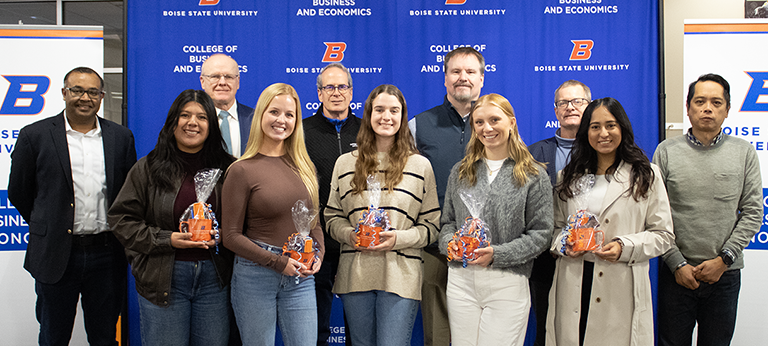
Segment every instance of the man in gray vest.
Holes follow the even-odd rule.
[[[409,121],[409,127],[415,139],[417,148],[421,154],[430,160],[436,178],[438,198],[442,209],[447,183],[451,168],[464,157],[466,145],[471,135],[471,124],[467,121],[472,105],[479,97],[484,82],[485,60],[481,53],[471,47],[460,47],[446,54],[444,61],[445,85],[447,93],[442,104],[417,115]],[[424,261],[424,272],[421,304],[425,346],[436,345],[449,345],[450,339],[446,301],[447,269],[447,259],[442,255],[437,247],[437,242],[433,243],[422,250],[422,257]]]
[[[694,326],[698,323],[698,345],[729,345],[734,332],[741,279],[740,269],[744,267],[743,250],[761,226],[763,213],[762,198],[762,185],[759,162],[755,149],[748,141],[722,133],[722,125],[730,110],[730,86],[724,78],[715,74],[705,74],[689,85],[686,105],[691,127],[685,135],[665,140],[657,148],[652,161],[659,166],[668,194],[675,231],[675,246],[662,256],[664,265],[659,268],[658,308],[659,345],[691,345]]]

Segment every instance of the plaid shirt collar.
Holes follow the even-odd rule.
[[[724,135],[721,129],[717,136],[714,138],[708,146],[705,145],[694,136],[692,132],[692,128],[689,128],[686,134],[688,141],[694,145],[700,147],[711,147],[715,145],[721,141],[723,139]]]

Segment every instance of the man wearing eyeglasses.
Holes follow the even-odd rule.
[[[222,135],[226,143],[228,152],[236,157],[240,157],[245,150],[249,137],[254,109],[236,101],[236,94],[239,88],[240,77],[238,63],[232,58],[223,54],[215,54],[206,59],[202,66],[200,80],[202,87],[213,100],[219,120],[219,124]]]
[[[307,151],[316,168],[318,177],[320,206],[319,215],[325,238],[325,247],[326,251],[320,271],[314,275],[318,317],[318,334],[317,345],[328,345],[327,341],[330,335],[330,318],[333,296],[332,289],[336,274],[340,252],[340,244],[327,233],[323,216],[324,208],[329,196],[331,178],[335,162],[338,157],[357,148],[356,139],[361,120],[353,114],[350,105],[353,96],[352,79],[348,69],[339,63],[332,63],[323,68],[317,78],[316,83],[320,105],[317,112],[303,121]],[[347,329],[345,328],[347,344],[351,343]]]
[[[481,53],[471,47],[459,47],[445,55],[444,62],[444,84],[446,88],[446,95],[442,104],[417,115],[409,121],[409,127],[414,137],[417,148],[421,154],[430,160],[435,175],[439,203],[442,209],[448,178],[452,167],[464,157],[466,145],[471,135],[471,124],[467,121],[472,105],[479,97],[484,82],[485,60]],[[437,247],[437,242],[433,242],[422,250],[424,269],[421,304],[425,346],[436,345],[450,345],[450,331],[447,311],[446,292],[448,270],[446,257],[442,255]]]
[[[588,86],[576,80],[568,80],[560,85],[555,91],[554,108],[555,114],[560,126],[553,137],[539,141],[529,146],[529,150],[535,159],[547,165],[547,172],[553,186],[556,184],[557,172],[563,169],[568,161],[570,152],[580,125],[582,116],[584,111],[591,100],[591,92]],[[545,346],[545,331],[549,293],[552,283],[555,266],[555,258],[546,251],[535,258],[531,276],[529,280],[532,306],[536,317],[536,337],[534,345],[539,346]]]
[[[66,74],[62,93],[66,106],[64,111],[55,116],[38,121],[21,129],[13,151],[8,189],[8,198],[29,226],[29,237],[24,266],[35,279],[35,290],[37,294],[36,317],[40,324],[39,345],[67,345],[71,337],[78,300],[82,296],[81,304],[84,312],[85,327],[90,345],[116,345],[116,324],[125,296],[127,262],[122,247],[109,230],[106,217],[108,208],[114,200],[136,158],[133,134],[126,128],[97,116],[103,96],[103,80],[92,68],[78,67]]]

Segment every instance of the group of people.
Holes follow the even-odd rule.
[[[653,345],[655,338],[648,260],[660,255],[658,331],[660,345],[690,345],[694,324],[699,323],[699,344],[728,345],[733,334],[744,249],[762,220],[760,169],[755,150],[748,142],[724,134],[720,129],[730,107],[730,86],[721,76],[709,74],[690,84],[687,105],[692,127],[686,135],[661,142],[651,162],[635,142],[629,117],[619,101],[609,97],[593,100],[589,87],[572,79],[555,90],[554,110],[560,125],[556,135],[527,147],[518,131],[516,114],[509,100],[498,94],[481,95],[485,68],[483,56],[470,46],[449,51],[444,60],[446,94],[443,104],[408,119],[406,99],[396,85],[378,85],[366,98],[362,119],[351,113],[352,77],[338,62],[324,67],[316,80],[320,109],[304,120],[298,95],[292,86],[278,82],[265,88],[253,110],[235,100],[240,78],[236,61],[223,54],[212,55],[202,66],[201,90],[185,90],[173,101],[154,150],[137,162],[131,131],[96,116],[103,93],[103,80],[93,69],[75,68],[64,79],[65,112],[22,128],[13,153],[8,197],[31,227],[25,267],[35,278],[40,345],[68,344],[78,298],[82,295],[86,331],[91,345],[114,345],[114,327],[125,293],[126,256],[139,294],[141,336],[143,345],[274,345],[277,326],[286,345],[327,345],[332,295],[338,293],[343,303],[348,345],[408,345],[418,309],[422,310],[425,345],[523,345],[527,333],[535,333],[536,345]],[[180,232],[179,223],[188,207],[199,200],[194,175],[205,168],[224,171],[206,201],[216,218],[209,241],[193,241],[191,233]],[[283,254],[283,245],[296,230],[291,210],[297,201],[303,201],[320,215],[308,228],[317,253],[311,266]],[[576,251],[560,237],[571,216],[583,210],[595,215],[606,240],[596,251]],[[355,228],[370,206],[374,180],[382,188],[377,207],[387,213],[389,225],[375,246],[360,246]],[[473,261],[446,260],[460,251],[453,237],[469,217],[480,217],[487,226],[488,246],[475,249]],[[462,195],[468,190],[485,191],[479,216]],[[531,307],[536,318],[535,329],[527,330]]]

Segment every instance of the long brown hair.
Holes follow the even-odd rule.
[[[359,194],[366,190],[367,186],[366,178],[370,175],[379,172],[377,156],[376,136],[371,124],[374,99],[381,94],[385,93],[396,97],[401,104],[401,111],[400,127],[395,136],[395,140],[388,153],[389,159],[389,166],[384,172],[385,178],[383,188],[392,189],[402,181],[404,168],[410,155],[418,153],[408,126],[407,107],[403,94],[395,85],[384,84],[375,88],[368,97],[365,104],[362,122],[356,141],[358,145],[357,153],[358,157],[355,164],[355,172],[352,181],[352,194]]]
[[[481,107],[492,106],[501,110],[505,115],[511,119],[515,118],[514,110],[508,100],[499,94],[489,94],[481,97],[476,101],[471,110],[469,119],[472,133],[466,149],[467,153],[461,162],[459,169],[459,178],[467,180],[473,187],[477,181],[477,169],[475,163],[481,160],[485,155],[485,147],[479,139],[474,126],[473,117],[476,110]],[[512,132],[508,138],[507,147],[508,157],[515,161],[515,165],[513,175],[514,180],[518,186],[522,186],[527,183],[529,175],[536,175],[539,171],[537,166],[545,167],[544,165],[534,159],[528,150],[519,133],[516,122],[512,127]]]
[[[284,146],[296,173],[300,177],[309,193],[316,211],[318,208],[319,203],[318,190],[318,185],[315,168],[309,157],[305,145],[304,132],[302,124],[301,105],[298,94],[292,86],[284,83],[276,83],[267,87],[261,94],[255,107],[249,136],[245,151],[238,161],[246,160],[257,155],[263,143],[264,135],[262,128],[262,121],[263,115],[266,110],[275,97],[281,95],[288,95],[294,100],[296,107],[296,120],[294,129],[290,136],[284,140],[285,144]]]

